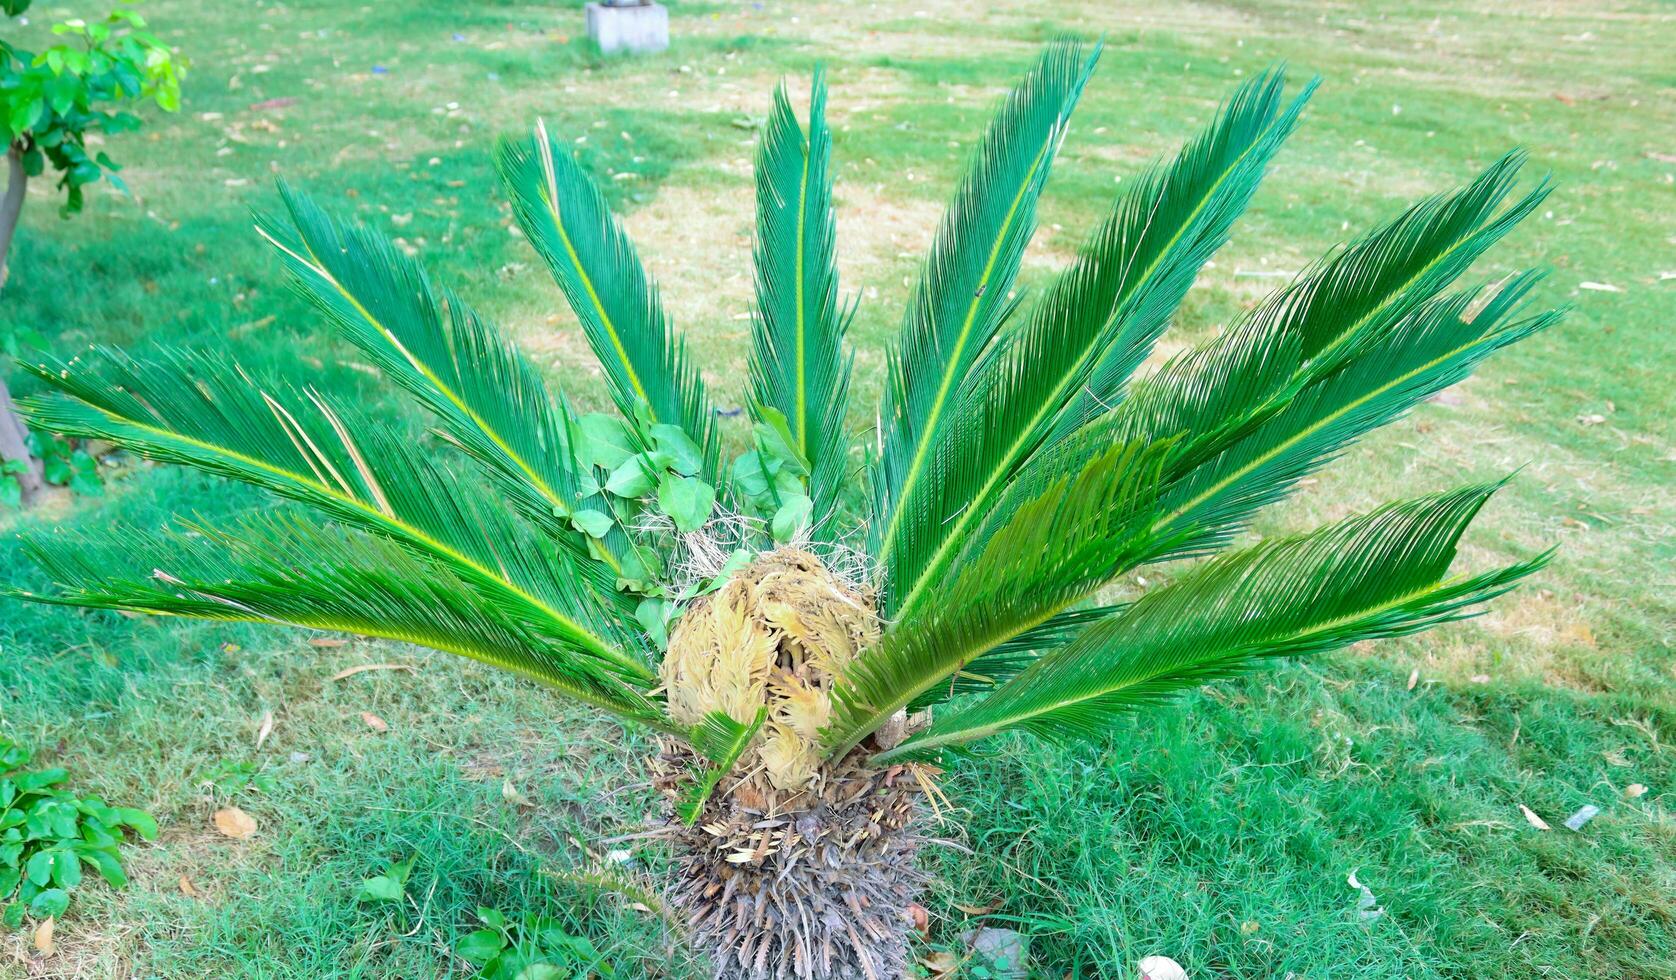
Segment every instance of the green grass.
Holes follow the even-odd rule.
[[[140,200],[95,194],[85,217],[61,223],[43,187],[31,197],[0,319],[41,329],[64,353],[90,342],[226,344],[250,362],[355,388],[373,405],[396,404],[288,290],[248,221],[279,175],[407,240],[442,277],[519,336],[583,404],[604,405],[573,321],[525,243],[515,237],[489,165],[493,138],[542,118],[573,139],[628,220],[725,403],[738,397],[745,345],[751,142],[774,79],[830,65],[844,288],[859,291],[857,406],[869,406],[918,254],[994,100],[1043,40],[1067,28],[1108,45],[1043,205],[1041,245],[1024,278],[1039,283],[1140,165],[1182,141],[1242,76],[1280,59],[1327,82],[1230,244],[1204,275],[1170,341],[1200,338],[1280,279],[1331,245],[1521,144],[1560,189],[1479,271],[1485,279],[1533,263],[1555,268],[1542,298],[1576,305],[1565,325],[1502,354],[1473,380],[1356,449],[1258,528],[1296,528],[1398,495],[1524,470],[1469,537],[1473,562],[1561,545],[1553,567],[1482,620],[1229,683],[1127,723],[1103,748],[1070,751],[1007,739],[953,765],[945,789],[963,811],[941,831],[959,845],[933,853],[932,946],[957,947],[975,908],[1028,933],[1043,976],[1123,976],[1142,955],[1167,953],[1201,977],[1676,977],[1676,669],[1671,640],[1676,617],[1676,399],[1670,395],[1676,142],[1676,13],[1653,0],[1557,13],[1539,5],[1330,7],[1269,1],[1156,9],[1156,5],[1001,3],[979,22],[957,3],[920,4],[875,22],[865,6],[677,4],[672,52],[646,59],[599,58],[580,37],[581,12],[549,3],[204,5],[154,0],[146,12],[196,62],[182,112],[108,147]],[[266,629],[145,621],[0,604],[0,729],[76,772],[76,788],[152,809],[165,828],[160,843],[136,850],[129,889],[83,888],[49,961],[29,964],[23,936],[0,939],[0,976],[414,977],[459,970],[445,952],[480,904],[556,915],[612,952],[627,976],[702,976],[658,920],[556,877],[619,845],[652,811],[641,762],[648,743],[516,681],[441,655],[372,643],[330,648]],[[258,500],[193,475],[134,464],[112,471],[105,500],[54,501],[16,526],[158,524],[170,512],[248,507]],[[359,880],[414,851],[413,906],[399,917],[356,905]],[[219,764],[263,765],[277,786],[230,800],[199,785]],[[262,824],[250,842],[220,838],[209,816],[232,801]],[[419,668],[329,680],[344,665],[383,662]],[[1361,919],[1350,872],[1371,888],[1385,914]],[[31,27],[92,7],[42,0]],[[6,580],[32,582],[8,539],[0,548]],[[1604,811],[1579,834],[1559,824],[1590,801]],[[1532,829],[1522,803],[1556,828]],[[506,780],[536,807],[506,799]]]

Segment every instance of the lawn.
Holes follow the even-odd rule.
[[[1068,750],[1008,737],[951,766],[945,791],[963,809],[940,827],[926,951],[956,949],[977,921],[1027,932],[1041,976],[1130,976],[1139,957],[1170,954],[1196,977],[1676,977],[1676,350],[1676,9],[1664,2],[1317,5],[1303,2],[986,4],[760,3],[675,3],[670,52],[629,61],[592,54],[573,3],[147,0],[145,13],[194,63],[181,111],[109,146],[135,197],[100,190],[79,219],[59,221],[47,187],[35,187],[0,307],[0,323],[38,329],[63,354],[91,342],[198,344],[301,377],[328,376],[395,412],[390,391],[289,292],[249,213],[277,205],[276,176],[387,230],[512,333],[583,407],[605,407],[579,329],[512,219],[491,170],[493,139],[544,118],[608,188],[724,405],[741,397],[750,300],[751,154],[776,79],[801,94],[817,61],[831,81],[842,287],[861,298],[855,325],[857,407],[872,405],[909,283],[968,151],[999,96],[1046,39],[1069,31],[1107,44],[1046,196],[1026,282],[1043,282],[1139,168],[1192,133],[1241,78],[1277,61],[1326,81],[1231,242],[1203,273],[1165,347],[1203,338],[1325,250],[1521,145],[1558,190],[1475,274],[1482,281],[1538,264],[1553,270],[1538,298],[1572,313],[1352,451],[1259,525],[1262,534],[1309,525],[1391,498],[1521,471],[1467,538],[1476,566],[1558,545],[1555,563],[1481,619],[1228,682],[1128,722],[1101,748]],[[0,934],[0,977],[410,977],[468,975],[448,950],[482,907],[540,911],[607,951],[621,977],[705,975],[661,919],[573,877],[613,849],[654,872],[663,855],[631,838],[654,813],[643,764],[650,742],[490,669],[412,648],[243,627],[135,620],[0,601],[0,730],[73,772],[76,787],[156,814],[161,838],[135,850],[129,888],[83,887],[48,959],[33,957],[26,933]],[[256,496],[197,475],[132,462],[108,468],[103,499],[56,498],[0,529],[157,524],[172,512],[216,513],[260,504]],[[402,910],[356,902],[361,880],[411,853],[419,856]],[[234,804],[257,819],[253,838],[223,837],[210,815]],[[38,585],[7,533],[0,542],[0,580]],[[29,31],[99,4],[38,0]],[[1579,832],[1561,823],[1586,803],[1602,812]],[[408,667],[335,676],[363,663]]]

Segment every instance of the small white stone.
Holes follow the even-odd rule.
[[[1169,957],[1154,955],[1140,960],[1137,966],[1140,972],[1140,980],[1188,980],[1188,974],[1181,965]]]

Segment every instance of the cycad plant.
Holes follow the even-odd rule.
[[[1464,377],[1486,356],[1551,324],[1556,312],[1517,313],[1536,275],[1447,291],[1477,258],[1541,202],[1543,186],[1509,202],[1520,156],[1503,157],[1461,190],[1427,199],[1327,256],[1206,342],[1144,367],[1182,298],[1248,202],[1314,85],[1289,99],[1279,70],[1249,80],[1176,156],[1129,180],[1070,266],[1031,297],[1015,282],[1045,181],[1098,52],[1066,41],[1050,46],[998,110],[936,234],[889,357],[874,429],[861,441],[848,428],[851,363],[835,262],[830,131],[817,72],[805,130],[780,89],[757,158],[756,306],[745,423],[729,429],[631,245],[595,185],[546,131],[500,145],[497,162],[525,236],[547,262],[600,362],[615,414],[579,414],[495,327],[376,232],[339,220],[287,189],[282,214],[259,220],[302,292],[429,415],[428,437],[362,415],[347,397],[258,375],[224,352],[99,350],[30,368],[52,391],[25,402],[31,424],[256,485],[294,504],[224,520],[32,536],[26,547],[54,584],[34,600],[146,613],[287,624],[412,642],[499,665],[660,734],[653,781],[671,802],[666,832],[677,857],[667,890],[724,976],[896,978],[905,972],[905,911],[922,881],[914,856],[932,812],[948,815],[938,761],[984,737],[1013,730],[1060,741],[1097,739],[1113,719],[1191,687],[1286,658],[1413,632],[1463,617],[1542,565],[1546,556],[1483,572],[1451,573],[1458,538],[1498,484],[1481,484],[1402,501],[1301,535],[1241,542],[1252,516],[1361,436]],[[1130,601],[1101,603],[1102,588],[1139,566],[1164,562],[1164,581]]]

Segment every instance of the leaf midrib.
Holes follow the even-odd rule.
[[[1010,205],[993,243],[953,349],[950,353],[938,391],[925,421],[904,483],[899,493],[876,559],[881,565],[885,564],[896,540],[896,532],[906,505],[919,476],[927,452],[936,435],[938,421],[978,312],[981,307],[1003,244],[1020,207],[1059,129],[1055,126],[1036,155]]]

